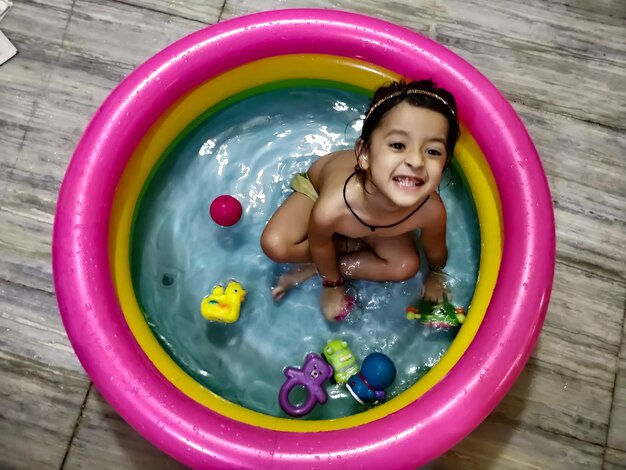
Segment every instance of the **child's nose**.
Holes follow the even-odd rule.
[[[409,167],[415,168],[419,168],[423,166],[424,166],[424,159],[421,153],[422,152],[409,152],[406,157],[405,162]]]

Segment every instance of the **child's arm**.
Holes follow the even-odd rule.
[[[433,271],[441,270],[445,266],[447,259],[446,232],[446,223],[447,217],[445,207],[442,202],[438,202],[438,206],[428,221],[428,224],[421,229],[421,243],[427,258],[429,268]]]
[[[445,265],[447,260],[446,233],[446,214],[445,207],[441,201],[427,224],[421,229],[421,241],[427,260],[430,271],[427,275],[424,281],[424,299],[428,301],[439,303],[443,302],[445,296],[449,297],[449,293],[446,291],[443,274],[441,271]]]
[[[313,261],[321,277],[326,280],[332,281],[337,280],[341,277],[338,265],[337,255],[333,241],[335,221],[333,215],[334,212],[327,202],[318,200],[314,206],[310,215],[308,232],[309,248]]]
[[[310,253],[320,275],[325,280],[321,295],[321,306],[325,318],[332,321],[342,316],[346,309],[346,293],[338,263],[336,250],[334,244],[333,237],[335,233],[337,210],[328,202],[320,198],[314,206],[310,216],[308,235]]]

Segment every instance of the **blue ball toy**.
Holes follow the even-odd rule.
[[[375,403],[386,398],[385,389],[389,387],[395,379],[397,374],[395,366],[389,357],[379,352],[375,352],[367,356],[362,363],[360,372],[350,377],[346,385],[352,396],[361,404],[370,403]]]

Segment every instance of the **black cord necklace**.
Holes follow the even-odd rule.
[[[424,201],[413,211],[408,215],[401,220],[395,223],[387,225],[371,225],[362,220],[351,207],[347,200],[346,193],[347,185],[351,178],[357,174],[355,170],[346,180],[344,184],[343,191],[343,195],[344,201],[346,205],[355,218],[363,225],[369,228],[373,232],[379,228],[390,228],[399,225],[407,220],[415,214],[428,200],[430,196],[429,194]]]

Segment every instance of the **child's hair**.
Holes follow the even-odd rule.
[[[441,114],[447,119],[449,127],[446,142],[446,160],[445,167],[447,167],[460,133],[459,122],[458,124],[456,102],[452,94],[445,89],[437,87],[433,81],[429,79],[427,80],[409,82],[399,81],[382,86],[376,90],[364,120],[360,139],[367,148],[372,133],[378,126],[385,114],[400,103],[406,101],[413,106],[425,108],[435,111]]]

